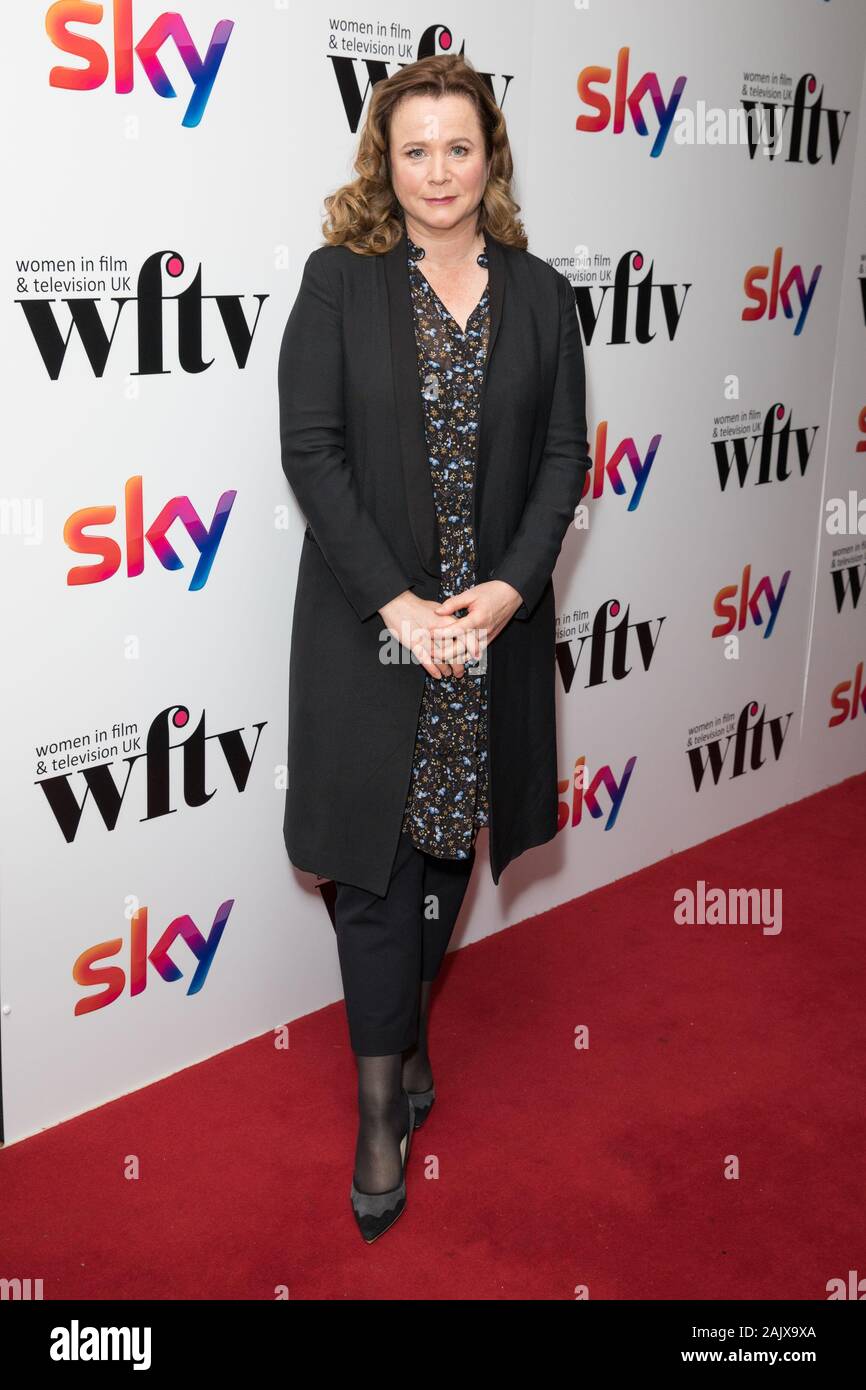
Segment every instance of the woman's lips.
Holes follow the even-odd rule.
[[[443,204],[452,201],[456,195],[450,195],[440,198],[428,198],[424,200],[434,204]]]

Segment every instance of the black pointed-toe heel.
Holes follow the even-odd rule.
[[[408,1104],[408,1119],[406,1131],[401,1141],[402,1179],[396,1188],[380,1193],[366,1193],[358,1189],[353,1178],[350,1195],[353,1210],[357,1224],[365,1241],[371,1243],[388,1230],[400,1216],[406,1205],[406,1191],[405,1174],[413,1130],[415,1126],[412,1096],[404,1090]]]
[[[435,1101],[435,1084],[429,1089],[422,1092],[408,1092],[413,1105],[414,1113],[414,1129],[420,1128],[426,1120]]]

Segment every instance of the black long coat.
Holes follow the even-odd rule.
[[[380,649],[396,647],[377,610],[409,587],[422,598],[440,600],[438,526],[426,446],[405,238],[385,255],[365,256],[327,244],[311,252],[283,335],[278,370],[282,466],[307,520],[297,579],[290,654],[288,774],[284,827],[286,850],[295,867],[385,895],[396,851],[409,784],[425,669],[403,649],[403,661],[380,661]],[[486,233],[491,321],[480,409],[474,505],[477,582],[499,577],[516,587],[525,602],[487,649],[490,867],[495,884],[508,862],[556,834],[558,793],[555,715],[555,607],[551,575],[591,466],[587,445],[583,354],[572,289],[566,277],[535,255],[506,245]]]

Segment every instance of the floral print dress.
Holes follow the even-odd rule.
[[[490,327],[489,282],[462,332],[417,265],[426,251],[406,235],[426,442],[440,537],[441,601],[476,584],[473,520],[473,495],[481,389],[484,377]],[[462,678],[425,676],[409,790],[402,827],[417,848],[440,858],[465,859],[470,856],[478,827],[489,823],[486,675],[466,666]],[[489,266],[486,251],[477,256],[478,265]],[[465,607],[453,616],[465,616]]]

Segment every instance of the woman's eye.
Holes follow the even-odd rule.
[[[407,151],[407,155],[410,159],[417,154],[424,154],[424,150],[419,147],[415,147]],[[451,147],[452,150],[458,150],[464,153],[468,153],[468,147],[461,145],[456,145]]]

